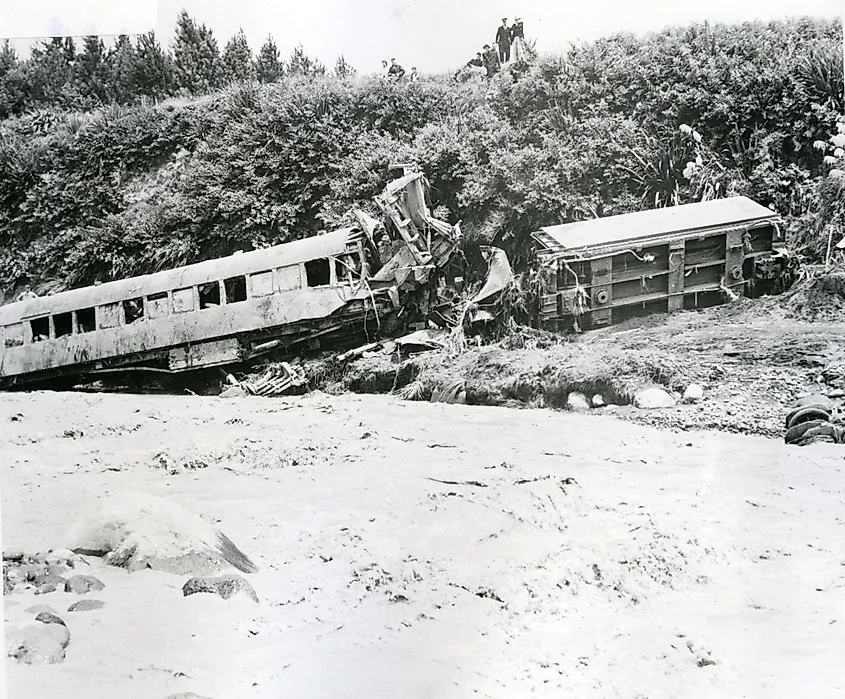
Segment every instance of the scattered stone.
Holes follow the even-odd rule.
[[[244,593],[254,601],[259,602],[257,595],[249,582],[241,576],[236,574],[231,574],[218,577],[195,577],[188,580],[182,588],[183,596],[188,596],[198,593],[207,593],[216,594],[225,600],[239,593]]]
[[[601,394],[596,394],[592,397],[591,402],[593,407],[602,407],[606,405],[604,398]]]
[[[696,403],[702,399],[704,394],[704,390],[702,386],[694,383],[688,386],[683,395],[683,401],[686,403]]]
[[[53,613],[44,611],[39,613],[35,618],[35,620],[41,623],[50,624],[58,624],[64,626],[66,626],[65,622],[59,617]]]
[[[62,662],[65,658],[65,650],[70,640],[70,635],[66,627],[55,624],[45,624],[33,621],[7,630],[5,648],[6,656],[15,659],[20,663],[32,665],[55,664]]]
[[[573,392],[568,395],[566,405],[569,410],[578,411],[589,410],[590,406],[590,402],[584,394],[579,392]]]
[[[47,605],[35,605],[24,610],[25,613],[38,615],[44,613],[51,614],[55,614],[55,610],[51,606]]]
[[[3,560],[12,562],[19,563],[23,561],[25,555],[22,549],[16,548],[9,548],[11,549],[4,550],[2,556]]]
[[[211,699],[203,695],[199,695],[195,693],[191,692],[181,693],[169,695],[166,699]]]
[[[94,599],[84,599],[70,605],[67,611],[70,612],[78,612],[96,610],[105,607],[104,602]]]
[[[229,399],[247,397],[250,395],[247,390],[240,386],[227,386],[217,397]]]
[[[45,572],[35,578],[33,583],[36,587],[36,591],[35,594],[48,594],[54,592],[60,588],[64,588],[66,581],[64,577]]]
[[[636,394],[633,401],[636,408],[643,409],[656,409],[673,407],[675,404],[675,399],[663,389],[656,387],[652,387],[641,391]]]
[[[101,591],[105,587],[104,583],[94,576],[86,575],[76,575],[67,579],[65,583],[65,592],[79,594],[85,594],[91,591]]]

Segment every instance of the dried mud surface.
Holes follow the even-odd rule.
[[[68,527],[110,493],[138,489],[171,499],[214,521],[260,568],[248,578],[261,601],[180,594],[186,578],[155,571],[127,572],[93,563],[90,572],[105,583],[100,610],[64,615],[76,595],[19,593],[5,597],[5,620],[14,623],[33,604],[48,604],[65,616],[72,638],[63,664],[32,667],[5,661],[9,696],[160,699],[184,691],[210,697],[510,697],[527,695],[630,698],[842,696],[845,688],[841,649],[845,646],[845,505],[842,447],[821,444],[801,449],[757,436],[660,430],[607,416],[400,401],[392,397],[312,394],[298,398],[225,400],[211,397],[98,395],[42,392],[0,395],[3,546],[35,551],[61,546]]]

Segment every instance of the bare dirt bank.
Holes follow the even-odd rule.
[[[841,696],[845,686],[840,652],[845,642],[845,551],[841,446],[821,445],[799,449],[758,437],[659,431],[602,416],[407,402],[379,396],[232,400],[198,397],[45,394],[0,395],[3,546],[37,550],[60,546],[69,526],[108,494],[131,488],[167,497],[215,521],[261,568],[250,579],[262,602],[180,594],[184,578],[152,571],[131,573],[91,565],[104,584],[102,610],[64,615],[73,637],[63,664],[29,667],[7,660],[8,695],[160,699],[180,691],[212,697],[379,697],[482,696],[697,697]],[[33,604],[49,604],[62,614],[77,597],[58,591],[47,595],[15,594],[6,598],[5,619],[13,623]],[[178,462],[199,459],[206,467],[170,475],[154,467],[162,450]]]

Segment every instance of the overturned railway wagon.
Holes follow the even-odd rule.
[[[783,249],[782,221],[774,212],[745,197],[734,197],[542,228],[532,235],[540,274],[539,325],[549,330],[583,330],[615,324],[636,316],[712,306],[742,295],[753,297],[777,291],[793,260]]]

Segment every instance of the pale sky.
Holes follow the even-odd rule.
[[[415,65],[421,73],[455,70],[486,43],[492,43],[502,16],[512,20],[516,12],[524,21],[527,39],[536,39],[540,52],[560,52],[571,42],[591,39],[621,31],[644,32],[693,21],[738,22],[757,19],[768,20],[794,16],[834,17],[843,12],[841,0],[643,0],[634,3],[617,0],[589,0],[576,3],[557,0],[419,0],[412,2],[401,0],[277,0],[127,0],[0,0],[0,37],[22,37],[94,33],[104,34],[139,33],[154,29],[162,44],[170,44],[177,14],[183,6],[195,19],[211,27],[221,47],[241,26],[255,52],[270,32],[285,57],[300,42],[308,54],[331,66],[341,53],[360,73],[378,71],[381,59],[395,57],[407,69]],[[32,42],[15,41],[20,51]]]

